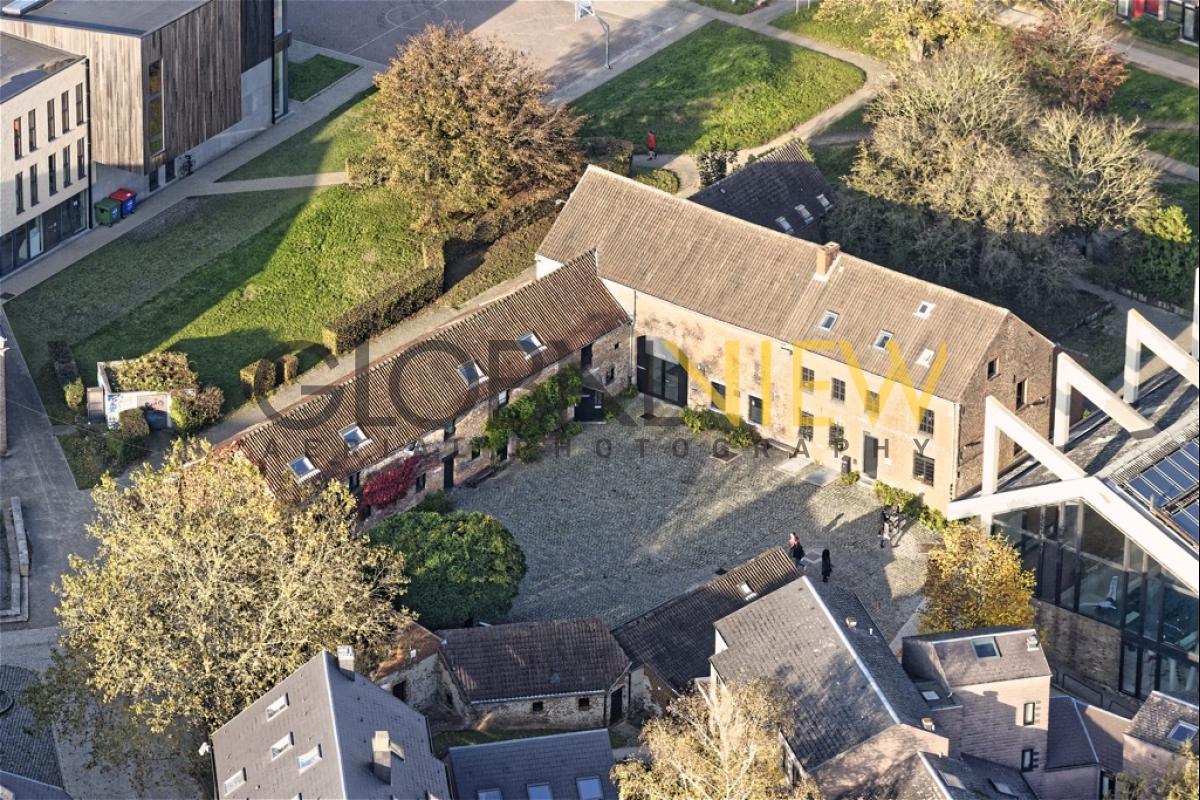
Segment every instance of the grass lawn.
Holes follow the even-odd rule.
[[[288,64],[288,94],[291,99],[301,101],[307,100],[331,84],[358,68],[356,64],[329,57],[323,54],[317,54],[306,61]]]
[[[1086,367],[1096,378],[1107,384],[1122,373],[1124,365],[1124,344],[1122,336],[1108,331],[1102,319],[1094,323],[1075,330],[1060,342],[1065,347],[1083,353],[1087,356]]]
[[[1192,229],[1194,234],[1200,233],[1200,184],[1189,181],[1161,181],[1158,186],[1159,191],[1163,194],[1168,203],[1182,207],[1187,215],[1189,225]]]
[[[1200,130],[1151,129],[1144,132],[1143,139],[1148,149],[1152,151],[1182,162],[1196,166],[1200,166]]]
[[[1200,165],[1200,93],[1193,87],[1132,67],[1128,67],[1129,78],[1118,90],[1112,101],[1112,111],[1127,119],[1140,118],[1146,129],[1142,137],[1150,150],[1189,164]],[[1158,127],[1163,125],[1177,126],[1172,128]],[[1180,124],[1191,128],[1179,128]]]
[[[862,86],[865,75],[853,65],[737,27],[713,21],[574,102],[575,109],[591,117],[584,126],[584,136],[609,135],[633,141],[643,151],[647,129],[656,132],[660,153],[698,152],[711,142],[725,139],[732,148],[761,145],[833,105]]]
[[[364,116],[375,90],[371,89],[348,102],[324,119],[317,122],[223,177],[222,181],[251,179],[268,177],[312,174],[345,170],[347,158],[362,152],[366,148],[368,135],[363,128]]]
[[[203,381],[219,385],[225,391],[227,408],[241,404],[238,369],[256,359],[301,351],[301,369],[313,366],[321,351],[299,343],[321,341],[321,324],[361,300],[396,282],[420,264],[420,248],[405,223],[409,211],[391,192],[332,187],[310,197],[307,190],[213,197],[189,216],[134,240],[125,236],[13,301],[7,308],[23,350],[39,378],[44,400],[62,407],[47,364],[46,339],[64,338],[71,344],[86,381],[93,384],[96,362],[170,348],[189,353]],[[240,230],[241,236],[220,241],[218,219]],[[256,220],[253,226],[238,219],[238,212]]]
[[[769,23],[774,27],[816,40],[859,52],[884,60],[889,58],[890,54],[870,45],[866,40],[875,27],[868,21],[855,24],[838,23],[816,19],[817,7],[812,6],[780,16]]]
[[[858,150],[857,145],[811,146],[814,161],[827,180],[834,184],[841,185],[841,179],[850,172]]]
[[[637,181],[654,187],[672,194],[678,193],[680,186],[680,180],[677,174],[669,169],[640,167],[636,166],[632,168],[630,177]]]
[[[736,2],[731,2],[731,0],[692,0],[692,2],[717,10],[739,15],[746,14],[756,10],[759,6],[755,4],[753,0],[736,0]]]

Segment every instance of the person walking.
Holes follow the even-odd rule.
[[[656,159],[656,133],[652,130],[648,131],[647,139],[648,159],[652,161]]]
[[[789,537],[789,550],[797,568],[803,567],[803,561],[805,554],[804,548],[800,542],[796,533],[792,532]]]
[[[827,548],[823,550],[821,560],[821,570],[822,582],[827,583],[831,574],[833,569],[831,561],[831,557],[830,550]]]

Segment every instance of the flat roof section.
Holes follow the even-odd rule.
[[[0,33],[0,102],[4,102],[59,71],[81,60],[83,57],[6,33]]]
[[[140,36],[157,30],[184,15],[206,4],[212,0],[53,0],[19,15],[5,15],[6,19],[41,24],[79,28],[120,35]]]

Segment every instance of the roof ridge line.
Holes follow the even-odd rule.
[[[1100,760],[1089,729],[1079,708],[1080,703],[1082,702],[1071,696],[1066,696],[1071,702],[1080,725],[1083,730],[1094,760],[1098,765]]]

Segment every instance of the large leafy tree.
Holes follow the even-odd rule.
[[[257,468],[239,455],[213,455],[206,444],[177,442],[158,469],[145,465],[133,473],[126,488],[106,477],[94,491],[95,518],[87,530],[98,546],[94,558],[73,557],[59,589],[61,634],[50,667],[31,695],[40,716],[90,736],[93,760],[101,765],[147,767],[157,758],[173,759],[191,753],[210,733],[319,651],[350,643],[367,654],[376,653],[405,615],[393,606],[403,589],[402,560],[396,553],[371,547],[355,527],[354,500],[340,484],[331,484],[303,509],[282,507],[270,494]]]
[[[611,777],[618,783],[620,800],[773,800],[784,797],[819,798],[815,786],[807,784],[796,794],[785,789],[785,777],[781,769],[779,736],[791,734],[792,726],[791,700],[778,682],[759,681],[747,684],[719,684],[684,695],[672,702],[664,716],[650,721],[642,728],[641,743],[650,756],[649,763],[633,759],[614,766]]]
[[[563,190],[577,177],[581,158],[576,136],[581,121],[568,108],[543,100],[551,85],[518,53],[469,35],[460,26],[429,26],[406,43],[385,73],[375,78],[379,90],[368,119],[374,142],[366,160],[383,180],[415,195],[422,211],[417,227],[435,234],[448,234],[455,224],[494,208],[517,195],[543,195]]]
[[[414,511],[398,514],[369,529],[371,541],[382,549],[402,554],[410,580],[404,600],[427,628],[458,626],[481,620],[494,620],[508,613],[526,571],[524,555],[511,533],[495,517],[477,512],[454,512],[446,514]]]
[[[1193,284],[1196,266],[1200,261],[1200,247],[1182,208],[1175,206],[1166,207],[1160,206],[1146,213],[1136,222],[1136,231],[1129,254],[1128,270],[1134,286],[1164,299],[1183,304]]]
[[[990,535],[970,526],[950,525],[943,533],[943,542],[930,552],[924,589],[925,599],[919,622],[922,633],[965,630],[996,625],[1028,626],[1033,624],[1035,611],[1031,601],[1035,584],[1034,573],[1023,568],[1019,553],[1006,539],[998,535]]]
[[[1112,4],[1106,0],[1045,0],[1046,11],[1036,27],[1014,31],[1012,46],[1024,63],[1028,80],[1042,98],[1050,104],[1062,104],[1082,110],[1096,110],[1104,108],[1127,77],[1124,60],[1109,47],[1116,35],[1112,26]]]
[[[890,0],[884,3],[873,0],[822,0],[818,12],[818,19],[855,24],[870,23],[872,31],[868,39],[878,49],[915,62],[929,57],[949,43],[985,32],[990,28],[993,4],[984,0]]]

